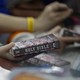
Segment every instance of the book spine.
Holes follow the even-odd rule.
[[[33,53],[37,55],[38,54],[44,52],[46,52],[53,49],[54,50],[55,49],[59,49],[60,45],[59,47],[60,44],[59,41],[55,41],[55,42],[48,43],[34,46],[24,48],[18,49],[13,50],[13,55],[16,56],[29,55],[33,54]]]

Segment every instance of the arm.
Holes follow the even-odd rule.
[[[39,32],[44,31],[51,29],[51,28],[59,23],[66,18],[71,14],[72,10],[68,8],[65,4],[54,2],[56,3],[51,3],[50,5],[46,6],[44,10],[40,16],[38,18],[34,19],[34,31],[41,31]],[[27,31],[27,25],[28,27],[27,22],[26,18],[19,17],[15,17],[7,15],[1,14],[0,12],[0,32],[6,32],[21,31]],[[62,11],[59,11],[60,10]]]
[[[0,13],[0,32],[8,32],[19,31],[23,31],[27,30],[27,23],[26,18],[15,17],[7,15],[6,15]]]

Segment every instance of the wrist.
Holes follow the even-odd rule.
[[[34,21],[34,31],[37,32],[42,32],[46,31],[47,27],[46,29],[46,25],[44,25],[44,21],[42,19],[36,18]]]

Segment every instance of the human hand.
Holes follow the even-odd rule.
[[[60,32],[62,28],[61,26],[57,26],[52,29],[46,32],[48,33],[45,34],[52,34],[56,35],[56,37],[60,39],[62,42],[66,43],[79,42],[80,42],[80,37],[79,36],[73,37],[75,36],[61,36]]]
[[[13,41],[12,43],[5,45],[0,47],[0,56],[1,58],[5,58],[13,60],[13,56],[9,53],[9,51],[14,45]]]
[[[72,9],[68,8],[68,6],[64,4],[56,2],[52,3],[45,7],[44,11],[43,12],[35,21],[35,22],[37,26],[35,30],[37,29],[39,31],[45,31],[60,23],[61,21],[68,17],[69,17],[72,12]]]
[[[80,37],[78,36],[79,37],[67,36],[62,36],[60,33],[62,29],[62,27],[60,26],[56,26],[56,27],[48,31],[46,34],[52,34],[56,36],[59,40],[61,44],[60,43],[61,48],[61,52],[66,46],[70,45],[75,42],[79,42],[80,44]]]
[[[0,47],[0,57],[3,58],[11,60],[18,61],[23,59],[23,57],[15,58],[14,57],[14,56],[9,53],[9,51],[15,44],[12,42],[8,44]]]

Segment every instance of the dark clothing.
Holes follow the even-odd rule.
[[[7,4],[6,0],[0,0],[0,13],[10,14],[9,10],[6,8],[6,4]]]

